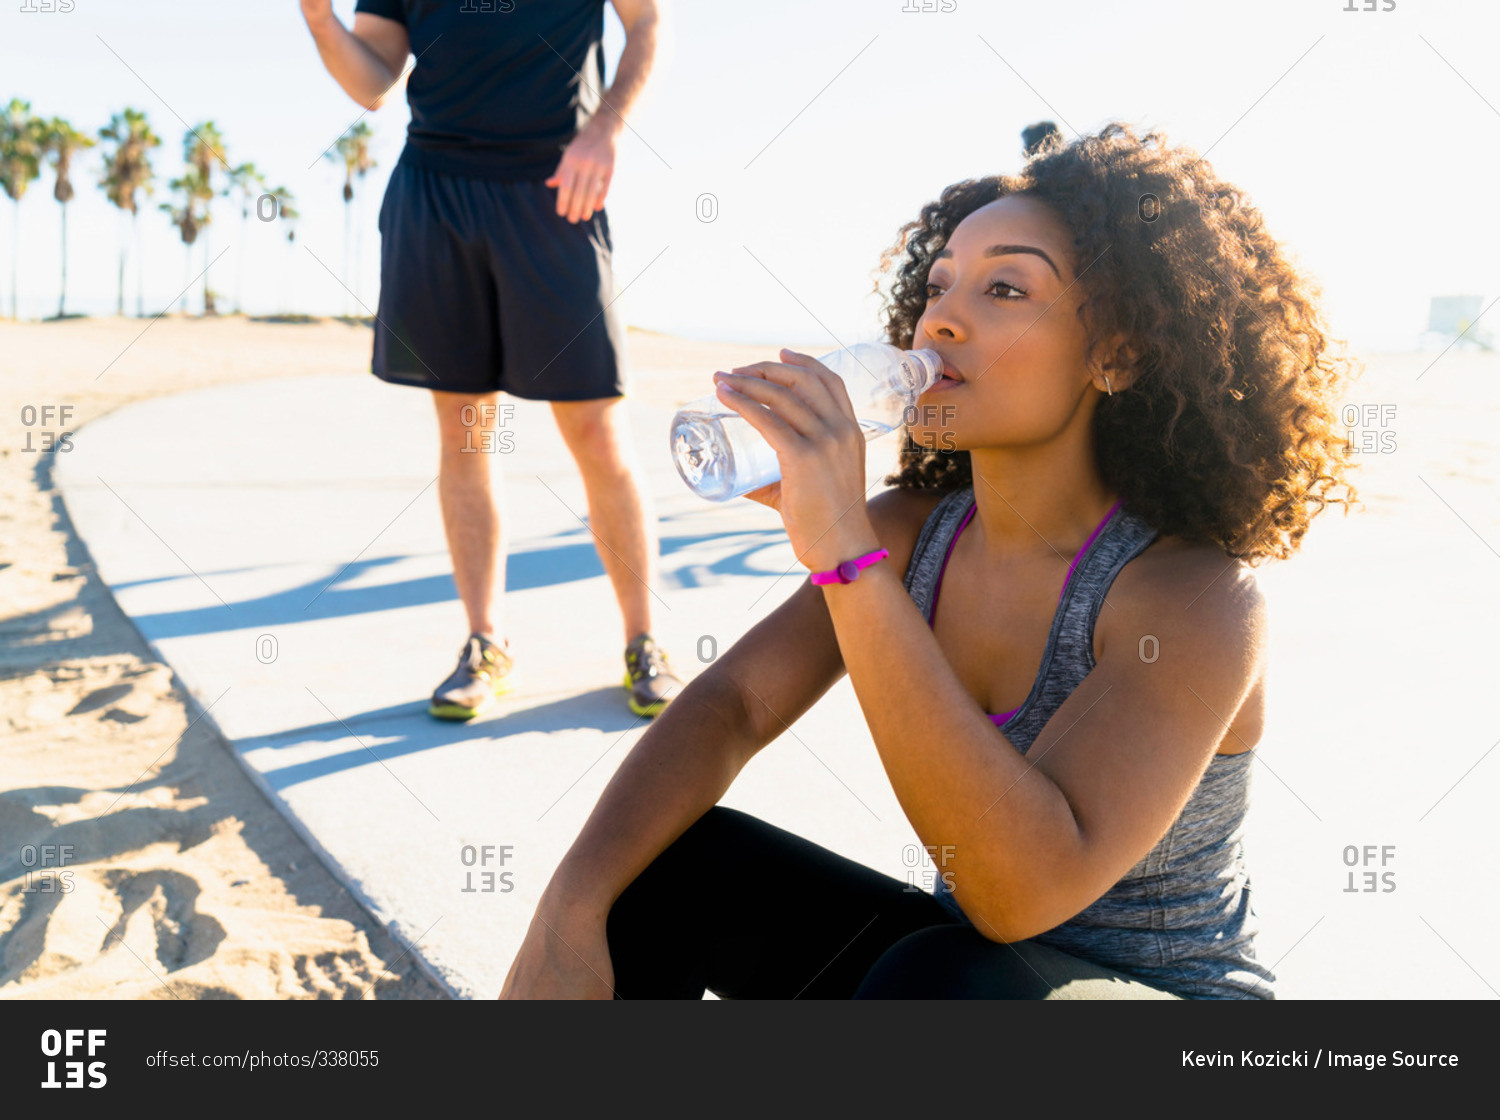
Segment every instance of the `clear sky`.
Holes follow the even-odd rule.
[[[1500,295],[1493,197],[1500,172],[1500,86],[1495,64],[1500,15],[1482,0],[1397,0],[1393,11],[1384,0],[1158,1],[1149,5],[1080,0],[1061,5],[943,0],[763,0],[753,5],[679,1],[647,98],[630,120],[608,204],[623,317],[633,325],[684,335],[768,342],[849,342],[878,336],[870,273],[899,226],[951,181],[1017,167],[1023,125],[1052,117],[1071,135],[1116,119],[1157,127],[1202,151],[1261,208],[1270,227],[1325,286],[1335,329],[1366,350],[1414,346],[1434,294]],[[77,0],[70,12],[27,12],[14,0],[0,12],[0,98],[19,97],[92,133],[126,104],[145,110],[165,142],[155,158],[162,188],[144,216],[147,313],[164,307],[203,266],[201,251],[189,266],[175,231],[155,206],[181,168],[184,125],[212,118],[226,137],[230,163],[249,160],[295,192],[304,215],[291,249],[274,222],[241,224],[237,207],[220,201],[209,240],[215,288],[232,307],[242,272],[245,310],[338,313],[352,306],[338,280],[345,251],[341,169],[318,157],[361,113],[323,70],[294,0]],[[100,155],[83,153],[70,220],[69,310],[112,311],[120,223],[95,182]],[[60,225],[47,171],[20,207],[20,310],[23,318],[56,312]],[[357,292],[373,308],[378,288],[377,207],[408,123],[402,98],[371,115],[378,166],[359,187],[353,217],[363,236]],[[10,205],[0,197],[0,307],[9,308]],[[624,38],[610,9],[606,46],[610,78]],[[717,219],[699,221],[701,195],[715,196]],[[336,0],[335,12],[349,19],[354,0]]]

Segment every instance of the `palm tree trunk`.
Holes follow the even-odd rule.
[[[60,203],[61,213],[61,269],[59,305],[57,317],[60,321],[64,317],[67,270],[67,209],[65,203]]]
[[[144,278],[143,255],[141,251],[141,243],[138,219],[138,212],[132,210],[132,236],[137,267],[137,310],[138,317],[144,317]]]
[[[344,218],[344,241],[343,268],[346,293],[343,302],[346,309],[346,315],[351,314],[349,292],[351,244],[351,211],[349,201],[346,199]]]
[[[118,283],[117,298],[117,316],[124,317],[124,291],[127,243],[122,220],[117,220]],[[124,213],[122,209],[117,215],[118,219],[123,219]]]
[[[242,251],[237,256],[237,269],[235,299],[235,313],[240,315],[243,311],[242,297],[243,291],[244,261],[245,248],[248,244],[248,209],[242,209]]]
[[[355,232],[355,251],[353,281],[352,287],[356,304],[355,315],[361,315],[364,309],[358,295],[360,282],[362,274],[362,252],[365,224],[364,216],[365,210],[365,194],[361,192],[358,199],[359,219],[356,223]]]
[[[11,275],[11,319],[18,320],[17,303],[17,294],[18,272],[17,265],[19,254],[19,200],[13,200],[13,221]]]
[[[181,299],[181,311],[186,316],[188,308],[187,295],[191,282],[191,254],[192,246],[185,244],[184,248],[185,256],[185,267],[184,271],[185,283]]]
[[[208,315],[214,313],[213,301],[210,286],[210,267],[212,260],[210,253],[210,237],[208,225],[206,221],[202,229],[203,248],[205,260],[205,268],[203,273],[204,289],[204,303],[203,314]]]
[[[281,286],[283,291],[282,308],[283,314],[290,314],[293,305],[291,287],[295,276],[296,262],[296,248],[294,242],[287,240],[286,245],[286,261],[283,267],[283,282]]]

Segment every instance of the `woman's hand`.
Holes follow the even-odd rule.
[[[567,925],[560,919],[549,923],[538,909],[504,983],[499,999],[613,999],[614,976],[603,923]]]
[[[745,495],[779,512],[798,559],[812,571],[826,570],[880,546],[866,509],[865,460],[866,439],[841,378],[811,357],[782,348],[783,362],[763,362],[715,374],[718,399],[746,420],[776,452],[783,474],[779,481]]]

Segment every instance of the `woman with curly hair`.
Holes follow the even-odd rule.
[[[954,183],[905,227],[880,264],[900,258],[884,316],[890,343],[939,352],[945,374],[910,414],[891,488],[866,501],[863,436],[841,380],[799,353],[716,375],[720,399],[765,437],[780,457],[782,480],[750,496],[778,510],[809,580],[683,690],[623,763],[546,889],[502,996],[929,998],[1274,998],[1274,976],[1254,951],[1257,926],[1242,838],[1249,774],[1265,711],[1265,609],[1251,569],[1265,559],[1290,557],[1319,509],[1355,501],[1336,411],[1352,365],[1333,351],[1316,299],[1243,196],[1191,151],[1113,123],[1094,136],[1048,140],[1018,174]],[[847,672],[896,797],[935,867],[929,893],[717,803],[741,768]]]

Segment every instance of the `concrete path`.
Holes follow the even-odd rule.
[[[121,606],[183,682],[271,799],[421,964],[462,997],[497,993],[541,890],[608,779],[647,725],[624,705],[619,614],[586,524],[584,492],[544,404],[507,399],[509,450],[499,453],[508,523],[507,628],[519,656],[520,690],[472,725],[441,724],[425,715],[426,696],[452,668],[467,630],[450,571],[437,503],[435,425],[426,395],[351,373],[213,388],[133,405],[86,426],[57,469],[70,514]],[[1311,708],[1293,695],[1326,660],[1312,648],[1334,637],[1352,653],[1379,641],[1379,625],[1341,601],[1340,572],[1353,560],[1409,574],[1422,564],[1416,551],[1372,553],[1370,530],[1333,525],[1301,571],[1265,580],[1277,615],[1273,701],[1249,842],[1267,959],[1280,960],[1286,996],[1489,995],[1488,984],[1457,958],[1459,944],[1475,953],[1495,918],[1492,900],[1466,905],[1451,891],[1488,891],[1441,856],[1468,838],[1431,825],[1418,843],[1411,822],[1478,751],[1474,739],[1401,741],[1397,725],[1422,719],[1417,700],[1448,682],[1431,659],[1413,655],[1392,680],[1337,673]],[[706,504],[681,485],[666,451],[670,407],[633,403],[631,415],[660,519],[663,570],[655,588],[658,637],[680,667],[693,674],[793,591],[802,576],[774,513],[752,503]],[[894,798],[846,679],[746,770],[725,801],[902,879],[928,885],[932,872]],[[1423,860],[1426,910],[1412,889],[1384,895],[1344,894],[1346,845],[1397,844],[1402,874]],[[1393,771],[1414,749],[1443,756],[1433,775],[1404,791]],[[894,441],[871,445],[871,480],[886,469]],[[1432,609],[1410,585],[1392,611]],[[708,372],[676,396],[679,401],[706,388]],[[1372,727],[1372,702],[1387,705]]]

